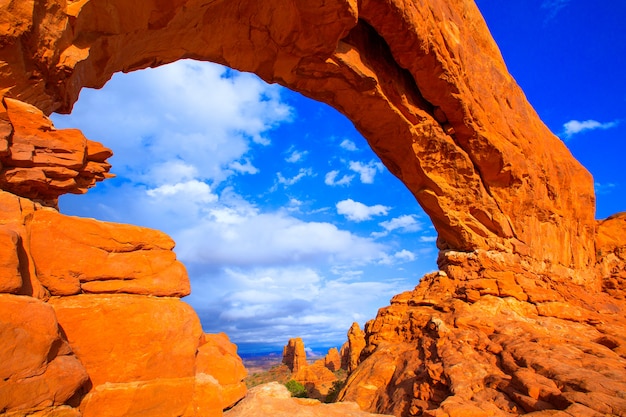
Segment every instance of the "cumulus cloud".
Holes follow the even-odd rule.
[[[354,142],[348,139],[344,139],[340,144],[340,147],[346,150],[350,151],[354,151],[358,150]]]
[[[566,122],[563,126],[563,130],[561,135],[568,139],[575,135],[586,131],[595,130],[605,130],[616,127],[619,122],[617,121],[602,123],[595,120],[586,120],[584,121],[573,120]]]
[[[336,179],[340,172],[338,170],[334,170],[329,172],[325,176],[325,184],[331,186],[338,186],[349,185],[354,177],[354,175],[343,175],[340,179]]]
[[[336,205],[338,214],[345,216],[348,219],[352,221],[359,222],[369,220],[374,216],[386,215],[391,207],[388,207],[381,205],[368,206],[364,204],[350,199],[340,201]]]
[[[399,229],[403,232],[414,232],[418,231],[422,229],[422,223],[418,221],[416,215],[403,215],[392,219],[388,221],[381,222],[380,224],[385,230],[389,231],[393,231]]]
[[[358,161],[351,161],[349,164],[349,169],[359,174],[361,182],[365,184],[371,184],[374,182],[374,178],[377,172],[382,172],[384,168],[383,164],[379,162],[374,161],[364,164]]]
[[[348,282],[339,277],[328,277],[313,268],[298,266],[290,266],[282,268],[273,267],[248,269],[228,268],[213,279],[230,283],[230,288],[216,288],[207,281],[193,287],[192,297],[197,297],[193,304],[202,304],[199,313],[209,325],[205,327],[206,332],[223,331],[225,325],[230,336],[244,344],[263,340],[279,346],[284,345],[289,338],[298,336],[304,339],[305,344],[335,343],[345,338],[346,333],[353,321],[361,323],[377,314],[375,305],[387,304],[393,295],[413,287],[403,280],[391,279],[381,282]],[[364,311],[363,306],[373,306]],[[205,319],[214,314],[213,320]],[[219,320],[220,326],[215,326]]]
[[[269,145],[268,132],[281,123],[292,121],[293,110],[281,100],[278,86],[267,85],[253,75],[235,72],[219,65],[181,61],[166,66],[125,74],[115,74],[104,89],[96,91],[86,89],[81,92],[80,106],[76,106],[71,116],[54,116],[56,126],[64,127],[64,120],[80,120],[83,133],[91,139],[101,141],[114,150],[114,156],[111,161],[118,176],[145,183],[150,186],[179,181],[175,178],[171,180],[164,178],[168,173],[177,176],[176,164],[193,167],[193,177],[198,180],[205,180],[215,185],[236,174],[252,174],[257,172],[252,163],[250,152],[254,146]],[[158,175],[154,175],[159,166],[166,168]]]
[[[296,163],[302,161],[304,157],[308,154],[308,151],[302,151],[292,150],[290,154],[286,159],[285,157],[285,161],[291,163]]]
[[[218,197],[212,193],[209,184],[195,180],[190,181],[173,184],[165,184],[153,189],[147,190],[148,196],[158,198],[164,197],[171,198],[192,198],[197,201],[204,203],[209,203],[217,201]]]

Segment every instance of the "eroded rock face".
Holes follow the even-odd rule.
[[[208,335],[203,333],[197,315],[190,306],[178,298],[189,293],[189,282],[184,268],[174,257],[172,240],[160,232],[143,228],[65,216],[53,209],[0,190],[0,248],[2,255],[0,268],[0,336],[0,412],[12,416],[84,417],[119,416],[219,416],[245,395],[245,370],[236,350],[225,335]]]
[[[602,289],[617,298],[624,300],[626,296],[624,289],[626,285],[626,213],[618,213],[598,223],[596,243],[596,251],[598,258],[598,265],[599,273],[602,279]]]
[[[68,193],[80,194],[85,192],[96,183],[112,176],[108,173],[111,167],[105,160],[113,155],[111,151],[97,142],[89,140],[77,129],[56,130],[48,118],[36,107],[4,96],[0,111],[0,188],[56,208],[58,196]]]
[[[371,414],[360,410],[357,404],[349,402],[330,404],[323,404],[316,400],[310,399],[292,398],[286,387],[276,382],[260,385],[251,389],[245,399],[232,409],[225,413],[225,417],[291,417],[295,416],[304,417],[384,417],[379,414]]]
[[[541,416],[555,415],[570,416],[621,415],[626,413],[626,399],[622,396],[626,389],[626,303],[604,293],[588,294],[573,285],[559,292],[559,299],[505,296],[486,293],[468,299],[457,281],[451,280],[442,273],[435,273],[424,277],[414,291],[401,294],[392,299],[391,306],[381,309],[377,317],[366,325],[366,346],[362,355],[363,361],[350,376],[340,398],[356,401],[363,409],[403,416],[506,416],[545,411]]]
[[[291,338],[283,349],[283,356],[282,363],[286,365],[292,373],[296,373],[302,368],[307,366],[306,352],[304,344],[301,338]]]

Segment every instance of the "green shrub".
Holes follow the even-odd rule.
[[[337,398],[341,390],[344,386],[346,381],[344,380],[338,380],[333,382],[333,385],[329,391],[325,399],[324,400],[325,403],[332,403],[337,401]]]
[[[288,381],[285,385],[287,388],[291,393],[292,397],[302,398],[306,398],[307,396],[306,388],[300,383],[292,379]]]

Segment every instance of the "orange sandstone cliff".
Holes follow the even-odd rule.
[[[203,335],[196,314],[178,299],[189,291],[185,271],[172,254],[173,241],[156,231],[64,216],[55,211],[58,195],[81,192],[108,176],[110,151],[74,130],[57,131],[45,116],[54,111],[69,112],[82,87],[100,87],[116,72],[157,66],[183,58],[213,61],[256,74],[331,105],[350,118],[391,172],[404,182],[438,230],[439,272],[426,276],[414,291],[399,295],[365,327],[364,344],[342,395],[369,410],[403,416],[506,415],[565,416],[626,415],[626,378],[624,276],[624,214],[596,223],[592,177],[540,120],[509,73],[474,3],[468,0],[171,0],[11,0],[0,3],[0,189],[0,374],[0,411],[14,415],[96,416],[217,415],[244,395],[243,368],[226,337]]]

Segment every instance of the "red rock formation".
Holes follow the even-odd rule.
[[[186,270],[172,251],[174,244],[173,240],[162,232],[134,226],[100,222],[94,220],[65,216],[50,210],[40,210],[27,219],[27,225],[30,230],[30,247],[39,279],[52,295],[72,295],[82,293],[126,293],[148,295],[181,297],[189,294],[190,288]]]
[[[360,362],[360,356],[362,351],[366,344],[365,339],[365,335],[358,324],[359,323],[354,322],[348,332],[347,336],[348,340],[346,349],[344,353],[345,357],[346,370],[350,372],[354,371]]]
[[[113,176],[107,173],[111,167],[106,161],[113,153],[99,143],[86,139],[79,130],[71,129],[57,131],[47,117],[37,108],[19,101],[5,97],[0,108],[0,170],[0,188],[56,208],[58,196],[67,193],[84,193],[97,182]]]
[[[44,314],[28,319],[18,315],[0,322],[4,330],[38,325],[60,336],[49,338],[50,352],[21,374],[11,363],[0,396],[6,409],[38,408],[39,412],[78,413],[62,404],[74,393],[84,415],[153,415],[151,405],[169,415],[219,414],[223,403],[218,378],[191,369],[204,339],[195,316],[174,299],[186,292],[182,269],[168,253],[170,241],[144,229],[146,249],[133,244],[138,238],[126,227],[97,225],[42,210],[42,204],[54,207],[60,193],[81,192],[107,176],[109,151],[74,130],[56,131],[44,115],[56,111],[69,111],[82,87],[101,87],[114,73],[161,65],[182,58],[209,60],[250,72],[332,105],[350,118],[388,168],[403,181],[429,215],[438,233],[440,273],[426,277],[414,292],[401,294],[366,327],[366,345],[359,357],[364,361],[354,370],[344,395],[368,407],[404,415],[507,415],[539,410],[545,415],[563,415],[624,414],[624,308],[621,286],[624,276],[623,215],[595,224],[593,179],[540,120],[508,72],[476,6],[467,0],[339,0],[219,1],[34,0],[5,2],[0,5],[0,187],[14,194],[0,193],[0,289],[8,294],[2,302],[42,303],[49,298],[68,324],[69,345],[51,316]],[[91,301],[95,312],[105,308],[103,300],[144,300],[121,305],[116,317],[140,305],[162,306],[169,323],[181,319],[177,329],[146,328],[159,341],[171,332],[184,335],[180,351],[163,342],[163,355],[145,348],[158,363],[131,365],[121,360],[119,378],[97,367],[102,354],[79,333],[89,331],[76,321]],[[87,257],[94,254],[112,261],[101,268],[88,267],[78,258],[62,266],[50,257],[44,237],[48,226],[56,242]],[[70,230],[54,230],[52,218],[98,231],[92,247]],[[85,361],[57,386],[59,361],[76,363],[78,357]],[[157,268],[157,275],[126,269],[125,261]],[[110,238],[118,233],[125,236],[123,254],[111,249]],[[41,396],[21,397],[22,383],[33,383]],[[96,387],[83,386],[85,368],[103,383]],[[165,364],[161,378],[156,369],[166,357],[182,361],[179,369]],[[140,335],[118,333],[120,341],[128,336],[144,348]],[[101,321],[107,333],[125,324]]]
[[[468,297],[463,284],[450,279],[443,272],[425,276],[415,290],[394,297],[389,307],[380,310],[378,316],[366,325],[367,344],[361,356],[363,360],[350,376],[341,396],[345,400],[356,401],[363,409],[403,416],[473,415],[478,416],[507,416],[549,410],[537,416],[560,415],[566,416],[619,415],[626,413],[626,401],[621,393],[626,392],[626,304],[604,293],[589,294],[574,285],[555,291],[541,286],[550,282],[539,283],[535,291],[528,291],[523,298],[498,294],[498,289],[485,284],[480,287],[476,296]]]
[[[339,380],[336,375],[326,367],[323,360],[319,360],[308,366],[301,367],[291,378],[302,384],[307,389],[307,397],[323,401],[325,400],[334,383]]]
[[[626,286],[626,213],[618,213],[598,223],[596,242],[596,251],[598,259],[598,263],[599,273],[602,279],[602,286],[603,290],[615,297],[622,300],[626,299],[626,293],[623,291]]]
[[[172,239],[159,232],[143,228],[64,216],[52,209],[6,192],[0,192],[0,248],[2,255],[0,286],[6,294],[0,294],[0,375],[0,413],[6,411],[15,416],[35,415],[48,416],[133,416],[173,415],[188,416],[221,415],[223,409],[230,407],[245,395],[245,370],[236,350],[225,335],[204,335],[195,312],[178,298],[189,293],[189,284],[184,267],[174,258]]]
[[[333,372],[341,369],[341,357],[339,352],[336,347],[328,349],[329,350],[324,358],[324,366]]]
[[[72,350],[62,335],[57,323],[54,309],[46,303],[34,298],[9,294],[0,294],[0,370],[0,413],[20,410],[53,408],[63,404],[88,382],[88,374],[79,360],[72,354]]]
[[[302,368],[307,366],[307,362],[305,348],[302,339],[298,337],[299,338],[295,338],[289,339],[288,344],[284,346],[283,351],[283,356],[282,363],[286,365],[292,373],[296,373]]]
[[[379,414],[372,414],[361,411],[355,403],[348,402],[329,404],[323,404],[316,400],[311,399],[293,398],[287,389],[282,385],[276,382],[260,385],[251,389],[245,399],[232,409],[224,413],[225,417],[291,417],[295,416],[302,417],[385,417]]]

